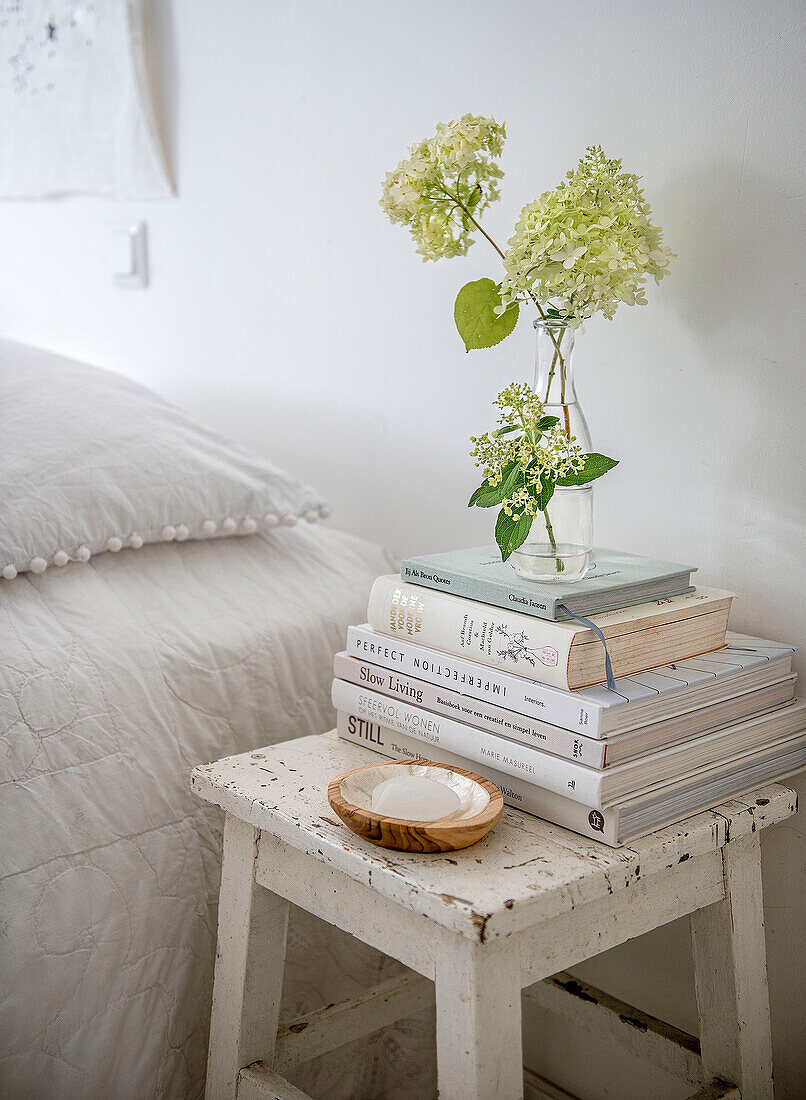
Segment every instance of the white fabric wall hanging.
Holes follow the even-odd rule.
[[[143,60],[142,12],[139,0],[0,0],[0,198],[44,198],[76,193],[140,199],[165,197],[173,192],[154,123]]]

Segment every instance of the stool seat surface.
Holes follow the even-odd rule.
[[[729,841],[781,821],[797,812],[796,794],[780,784],[770,784],[632,842],[628,847],[614,849],[507,806],[501,820],[485,838],[466,850],[430,855],[401,853],[380,848],[352,833],[335,815],[327,800],[328,782],[338,773],[383,759],[374,752],[338,739],[335,732],[306,737],[197,766],[190,777],[193,790],[202,798],[360,883],[460,934],[483,938],[490,921],[498,935],[516,931],[623,890],[696,856],[719,849]]]

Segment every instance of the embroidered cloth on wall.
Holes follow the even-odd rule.
[[[0,0],[0,198],[43,198],[79,193],[138,199],[166,197],[173,193],[154,122],[145,74],[140,0],[87,0],[73,3],[62,0]]]

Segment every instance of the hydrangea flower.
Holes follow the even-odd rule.
[[[471,437],[471,455],[483,470],[484,479],[469,500],[468,507],[501,507],[495,527],[495,536],[504,562],[527,539],[535,516],[542,512],[547,537],[554,551],[556,573],[562,573],[565,567],[561,557],[556,555],[557,545],[547,508],[556,488],[568,488],[588,484],[617,465],[617,461],[597,453],[583,454],[575,439],[560,428],[558,417],[545,415],[544,404],[526,383],[512,383],[500,392],[494,402],[500,411],[497,428],[478,437]]]
[[[651,211],[635,174],[622,172],[622,159],[607,159],[601,146],[590,146],[576,168],[555,189],[544,193],[538,200],[524,206],[504,259],[506,271],[502,284],[500,314],[515,301],[528,296],[546,305],[551,302],[576,327],[598,311],[611,320],[620,304],[646,304],[644,285],[649,276],[659,283],[667,273],[673,253],[662,244],[662,230],[651,222]]]
[[[495,431],[471,438],[473,448],[470,452],[490,489],[498,487],[515,462],[520,473],[498,502],[508,516],[527,514],[534,517],[541,508],[539,498],[546,484],[581,470],[585,464],[582,452],[574,437],[568,437],[555,417],[545,417],[543,403],[526,383],[512,383],[499,393],[493,404],[501,410],[498,420],[499,427]]]
[[[504,125],[491,118],[466,114],[460,118],[437,126],[434,136],[411,145],[408,158],[401,161],[385,178],[380,204],[392,222],[407,225],[423,260],[437,260],[466,254],[471,244],[474,221],[500,194],[498,182],[504,174],[493,159],[501,155],[506,134]]]

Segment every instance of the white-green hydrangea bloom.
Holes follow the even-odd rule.
[[[402,223],[408,227],[424,260],[434,260],[466,254],[472,240],[473,223],[469,216],[477,217],[501,195],[497,184],[504,174],[491,158],[500,156],[505,138],[505,126],[490,118],[467,114],[449,123],[438,125],[434,136],[412,145],[407,159],[401,161],[393,172],[386,174],[380,204],[393,223]]]
[[[545,305],[552,303],[575,326],[599,311],[611,320],[619,304],[646,304],[644,285],[650,275],[658,283],[667,273],[673,253],[662,244],[662,230],[651,222],[652,212],[639,185],[639,176],[621,171],[622,159],[608,159],[600,146],[590,146],[576,168],[558,186],[523,208],[505,258],[506,273],[501,286],[501,311],[528,294]]]
[[[523,472],[507,496],[501,500],[501,506],[508,516],[525,514],[535,516],[539,510],[538,498],[546,482],[553,482],[583,468],[584,456],[574,437],[569,438],[559,424],[540,428],[540,422],[545,414],[544,404],[526,383],[512,383],[498,394],[494,404],[501,410],[496,431],[471,438],[473,448],[470,453],[491,487],[499,486],[506,470],[515,462]],[[505,428],[505,434],[496,434]]]

